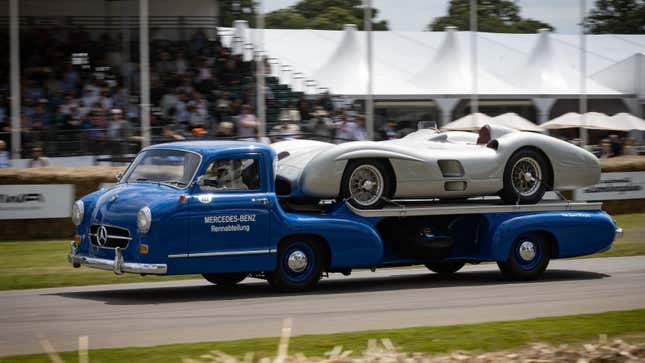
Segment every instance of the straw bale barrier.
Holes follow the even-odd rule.
[[[75,200],[98,189],[102,183],[114,182],[116,172],[124,170],[124,167],[91,166],[89,167],[49,167],[26,169],[0,169],[0,185],[15,184],[70,184],[74,185]],[[46,219],[0,220],[0,241],[9,240],[41,239],[70,238],[74,233],[74,226],[69,218],[53,218]]]

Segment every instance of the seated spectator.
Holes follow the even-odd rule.
[[[600,151],[598,157],[600,159],[607,159],[614,156],[612,150],[610,141],[607,139],[603,139],[601,142],[600,147],[601,145]]]
[[[255,139],[257,136],[258,123],[252,109],[249,105],[244,105],[242,108],[242,113],[237,116],[237,136],[247,139]]]
[[[6,149],[7,146],[5,142],[6,141],[0,140],[0,168],[7,168],[11,167],[10,160],[9,152]]]
[[[623,147],[623,155],[638,155],[639,153],[639,149],[637,145],[636,144],[636,139],[633,137],[628,137],[625,142],[624,146]]]
[[[43,156],[43,151],[41,147],[37,146],[32,148],[31,152],[33,157],[29,160],[28,164],[28,168],[41,167],[46,167],[50,165],[50,161],[47,157]]]
[[[333,120],[329,117],[329,113],[321,106],[316,106],[314,111],[311,115],[312,117],[309,121],[304,128],[304,132],[305,131],[311,134],[310,139],[329,142],[332,137],[333,139],[334,127]]]

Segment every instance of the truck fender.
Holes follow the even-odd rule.
[[[383,259],[383,242],[378,233],[371,224],[356,220],[329,217],[323,218],[319,216],[309,218],[301,216],[289,220],[280,236],[279,241],[294,235],[311,235],[316,236],[325,243],[329,252],[329,269],[375,266]]]
[[[492,260],[499,261],[506,261],[513,242],[523,234],[531,232],[547,235],[553,244],[551,258],[562,258],[590,254],[606,250],[611,246],[615,236],[615,225],[612,220],[604,211],[572,211],[568,212],[546,212],[519,216],[505,220],[498,225],[491,240],[490,255]]]

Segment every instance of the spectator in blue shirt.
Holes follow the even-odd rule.
[[[12,165],[10,165],[10,160],[9,153],[6,149],[6,143],[2,140],[0,140],[0,168],[8,168]]]

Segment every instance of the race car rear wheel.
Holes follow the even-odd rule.
[[[275,271],[267,272],[267,279],[271,286],[281,291],[301,291],[310,289],[316,286],[321,277],[322,272],[324,265],[324,251],[318,243],[305,237],[297,237],[281,243],[278,249],[277,264]]]
[[[502,262],[497,263],[504,276],[510,279],[523,281],[536,279],[544,272],[548,265],[551,254],[551,246],[548,240],[544,236],[534,233],[527,233],[515,240],[511,247],[507,260]]]
[[[234,286],[243,280],[247,277],[247,273],[221,273],[219,274],[202,274],[203,277],[208,281],[216,285],[223,287],[230,287]]]
[[[503,179],[504,185],[500,195],[503,201],[508,204],[535,204],[541,200],[547,188],[545,181],[549,180],[547,162],[542,154],[532,149],[521,149],[511,156],[505,168]]]
[[[435,262],[424,264],[428,269],[438,274],[447,276],[455,273],[461,269],[466,263],[459,261],[443,261],[441,262]]]
[[[381,160],[350,160],[346,168],[341,183],[341,197],[346,199],[355,207],[361,209],[377,209],[382,207],[386,202],[383,198],[391,198],[393,191],[392,182],[392,178],[386,163]]]

